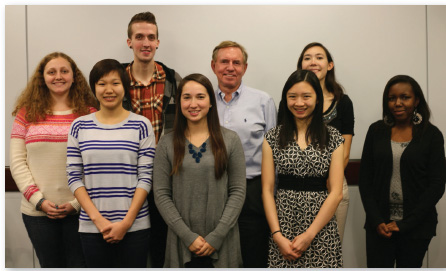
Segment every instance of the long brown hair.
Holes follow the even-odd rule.
[[[61,52],[54,52],[47,55],[40,61],[26,87],[22,92],[16,102],[16,106],[12,114],[14,117],[21,108],[25,108],[26,112],[25,119],[30,122],[35,122],[41,119],[45,119],[46,115],[52,115],[52,99],[48,88],[44,79],[44,69],[48,62],[59,57],[63,58],[70,63],[73,73],[73,78],[74,80],[69,91],[68,100],[69,98],[69,106],[73,108],[73,112],[79,115],[85,115],[90,113],[90,107],[94,107],[97,109],[98,104],[90,89],[86,80],[82,73],[78,68],[75,62],[67,55]]]
[[[182,79],[178,87],[178,90],[176,98],[176,111],[174,123],[173,133],[174,157],[173,168],[171,175],[179,174],[185,154],[185,132],[187,128],[187,118],[182,114],[181,107],[181,96],[185,84],[190,81],[194,81],[205,87],[210,98],[211,107],[207,115],[207,121],[210,137],[210,143],[212,152],[214,156],[214,162],[215,166],[214,170],[216,179],[220,179],[223,175],[227,168],[228,158],[224,141],[219,122],[217,107],[214,91],[211,83],[208,78],[201,74],[195,73],[196,74],[191,74]]]

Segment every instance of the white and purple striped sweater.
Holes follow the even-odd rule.
[[[141,188],[150,193],[152,185],[153,160],[155,153],[155,138],[150,121],[144,117],[131,112],[127,119],[118,124],[108,125],[100,123],[96,118],[95,113],[78,118],[72,123],[68,137],[67,156],[67,169],[68,185],[73,193],[78,188],[84,185],[94,204],[103,217],[113,222],[120,221],[124,218],[130,206],[136,188]],[[150,228],[148,204],[146,199],[132,226],[128,231],[129,232]],[[100,233],[85,211],[81,208],[79,232],[92,233]]]

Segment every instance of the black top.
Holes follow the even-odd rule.
[[[445,156],[443,135],[438,128],[429,123],[423,135],[415,136],[411,141],[402,154],[400,164],[400,172],[404,198],[403,207],[404,219],[396,222],[401,232],[413,238],[430,238],[436,234],[437,214],[435,206],[442,196],[445,190],[446,172]],[[365,141],[361,161],[359,179],[359,188],[361,197],[366,214],[365,228],[374,232],[380,223],[390,223],[389,195],[393,164],[393,159],[391,147],[391,128],[381,120],[372,124],[369,128]]]
[[[323,115],[325,123],[338,129],[341,134],[349,134],[354,135],[354,116],[353,105],[351,100],[348,96],[344,94],[339,101],[333,101],[329,108],[325,111]]]

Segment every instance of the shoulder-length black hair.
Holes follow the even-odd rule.
[[[333,93],[336,101],[339,101],[344,94],[343,86],[336,81],[335,72],[335,66],[334,64],[332,69],[328,71],[325,80],[325,85],[328,91]],[[320,47],[324,50],[327,57],[328,63],[332,62],[334,63],[332,56],[328,50],[325,46],[318,42],[312,42],[305,46],[301,53],[300,57],[299,57],[297,65],[297,69],[302,69],[302,63],[304,56],[305,52],[309,49],[316,46]]]
[[[280,101],[278,116],[280,116],[279,124],[282,125],[279,135],[279,146],[282,150],[291,142],[297,139],[298,133],[297,126],[294,115],[292,113],[288,108],[287,103],[287,92],[296,84],[302,82],[306,82],[310,84],[316,93],[316,104],[312,114],[312,118],[307,130],[305,138],[307,144],[310,142],[318,146],[321,150],[328,144],[328,131],[323,121],[323,105],[324,99],[322,89],[318,78],[312,71],[304,70],[297,70],[291,74],[285,84],[282,94],[281,103]]]
[[[209,132],[211,149],[214,155],[215,166],[214,170],[216,179],[220,179],[226,170],[227,169],[228,159],[226,148],[220,126],[218,115],[216,100],[212,84],[208,78],[202,74],[194,73],[196,74],[191,74],[182,79],[179,84],[176,96],[176,111],[173,130],[174,160],[171,175],[178,174],[183,162],[185,151],[185,132],[187,128],[187,118],[182,114],[181,107],[181,97],[183,89],[186,83],[190,81],[194,81],[205,87],[209,96],[211,107],[207,115],[207,121]]]
[[[385,116],[389,122],[395,124],[393,116],[390,111],[388,103],[389,101],[389,94],[390,88],[396,84],[401,83],[406,83],[410,85],[415,97],[419,102],[416,108],[417,112],[421,114],[422,118],[422,122],[418,125],[414,125],[413,130],[413,135],[421,135],[425,130],[427,126],[430,121],[430,115],[431,115],[429,107],[425,99],[421,88],[417,81],[411,77],[407,75],[396,75],[389,80],[386,85],[383,94],[383,104],[382,102],[383,110],[382,115],[384,120]]]
[[[123,85],[124,91],[124,99],[130,99],[130,79],[124,67],[117,60],[113,59],[103,59],[95,64],[90,72],[89,81],[90,87],[95,97],[96,97],[96,93],[95,86],[98,81],[103,77],[113,72],[117,72],[120,78]]]

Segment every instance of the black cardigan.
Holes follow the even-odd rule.
[[[403,220],[397,222],[400,232],[414,238],[430,238],[436,234],[437,214],[435,206],[442,196],[445,190],[446,172],[444,144],[443,135],[437,127],[429,123],[423,135],[414,137],[401,156],[400,168],[403,196]],[[393,159],[391,147],[391,128],[385,125],[382,120],[372,124],[369,128],[364,145],[361,162],[359,178],[359,189],[366,215],[365,229],[376,231],[378,224],[390,222],[389,195],[393,164]]]

